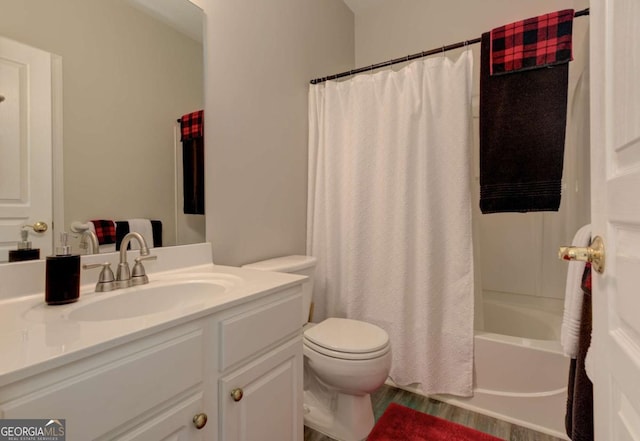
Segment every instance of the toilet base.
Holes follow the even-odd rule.
[[[319,400],[312,392],[307,390],[304,394],[304,424],[310,428],[339,441],[361,441],[366,439],[375,423],[370,394],[360,396],[337,393],[333,394],[328,401],[326,396]]]

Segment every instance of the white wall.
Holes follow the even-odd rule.
[[[567,265],[556,257],[557,247],[570,241],[576,229],[589,220],[588,169],[588,97],[581,96],[579,102],[574,102],[575,91],[580,75],[588,64],[588,18],[579,18],[574,23],[574,61],[570,65],[569,117],[584,122],[568,129],[563,184],[565,185],[560,213],[499,214],[481,215],[478,208],[479,199],[477,142],[478,138],[478,108],[475,109],[475,184],[472,190],[474,198],[474,233],[477,269],[479,280],[485,290],[559,299],[563,297]],[[491,28],[544,13],[565,8],[583,9],[589,5],[588,0],[544,0],[538,1],[488,0],[476,2],[465,0],[380,0],[356,16],[356,65],[360,67],[478,37]],[[479,86],[479,45],[474,45],[474,86],[476,106]],[[448,57],[456,57],[460,51],[447,52]],[[581,184],[575,193],[576,182]]]
[[[307,93],[310,79],[354,67],[354,14],[339,0],[273,0],[267,1],[245,0],[195,0],[207,14],[205,51],[207,55],[205,93],[207,239],[213,243],[214,263],[236,265],[281,255],[306,252],[307,151]]]

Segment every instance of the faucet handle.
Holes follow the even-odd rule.
[[[131,285],[138,285],[147,284],[149,281],[148,277],[146,274],[145,269],[142,263],[143,260],[156,260],[158,256],[154,255],[148,255],[135,258],[135,263],[133,268],[131,272]]]
[[[114,284],[115,278],[109,262],[104,263],[90,264],[83,264],[83,269],[90,269],[97,268],[101,267],[102,269],[100,273],[98,281],[96,284],[95,292],[107,292],[116,289],[115,282]]]
[[[135,261],[135,263],[139,263],[140,261],[147,260],[157,260],[157,255],[142,255],[134,259]]]

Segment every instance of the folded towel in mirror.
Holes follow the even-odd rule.
[[[116,250],[120,250],[120,245],[124,236],[130,232],[136,232],[142,235],[149,248],[163,246],[162,234],[162,223],[160,220],[138,219],[131,219],[124,221],[116,221]],[[133,241],[129,243],[129,249],[139,249],[137,242]]]
[[[90,222],[93,227],[92,231],[93,230],[97,237],[99,245],[106,245],[115,243],[116,239],[115,224],[113,220],[91,220]]]

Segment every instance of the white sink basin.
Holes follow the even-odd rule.
[[[213,281],[194,281],[145,287],[102,299],[76,307],[67,316],[68,320],[83,321],[94,321],[117,320],[159,313],[172,310],[195,310],[203,308],[211,301],[212,296],[220,295],[227,291],[228,287]]]
[[[82,295],[77,303],[66,305],[51,306],[41,303],[27,310],[23,316],[26,320],[43,323],[66,321],[96,321],[119,320],[156,314],[172,311],[176,312],[180,311],[185,313],[197,311],[210,306],[219,296],[224,294],[242,282],[240,278],[224,274],[208,275],[190,274],[173,276],[169,279],[152,281],[150,284],[99,294],[94,293]]]

